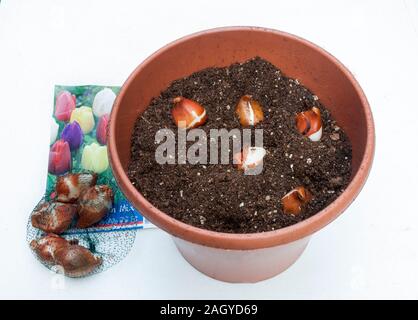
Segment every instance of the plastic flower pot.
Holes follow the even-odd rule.
[[[269,29],[253,27],[229,27],[209,30],[190,35],[173,42],[154,53],[136,68],[124,84],[116,100],[111,114],[109,132],[109,156],[114,175],[122,191],[136,208],[148,219],[161,229],[171,234],[177,247],[186,260],[197,269],[207,275],[216,279],[231,282],[255,282],[275,276],[293,264],[303,252],[312,234],[318,231],[336,218],[350,205],[362,188],[368,176],[372,163],[375,144],[375,133],[371,111],[365,95],[354,77],[338,60],[321,48],[301,38],[282,32]],[[276,65],[289,77],[296,78],[318,96],[350,138],[353,150],[351,182],[345,190],[335,201],[312,217],[288,227],[269,232],[246,234],[235,234],[215,232],[191,226],[172,218],[154,206],[132,185],[125,172],[130,159],[130,139],[136,118],[146,109],[152,97],[156,96],[174,80],[208,67],[217,66],[227,66],[235,62],[242,62],[257,55]]]

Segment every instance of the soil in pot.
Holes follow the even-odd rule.
[[[134,186],[155,206],[173,217],[190,225],[215,231],[233,233],[249,233],[275,230],[294,224],[319,212],[339,196],[348,185],[351,173],[351,146],[348,138],[316,96],[295,79],[288,78],[278,69],[266,60],[257,57],[248,61],[220,68],[210,68],[196,72],[187,77],[173,81],[159,96],[154,98],[145,112],[137,119],[131,140],[131,159],[127,173]],[[263,108],[265,119],[255,125],[254,129],[263,129],[263,146],[267,153],[263,160],[263,172],[258,175],[246,175],[231,162],[227,164],[158,164],[155,158],[156,147],[155,136],[160,129],[165,128],[178,132],[172,117],[173,99],[180,96],[196,101],[206,109],[208,119],[201,127],[210,137],[210,129],[243,129],[234,110],[238,102],[243,95],[251,95]],[[318,141],[312,141],[298,130],[295,123],[297,115],[313,107],[319,108],[322,121],[322,138]],[[296,214],[284,211],[282,198],[292,190],[300,186],[304,187],[311,196],[300,212]]]

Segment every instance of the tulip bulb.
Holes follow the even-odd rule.
[[[259,102],[253,99],[251,95],[244,95],[239,101],[235,111],[237,115],[242,126],[246,127],[250,126],[254,126],[258,123],[264,120],[264,115],[262,107]]]
[[[38,240],[32,240],[30,244],[31,247],[42,261],[51,265],[56,265],[61,266],[64,271],[64,274],[70,277],[82,277],[87,275],[90,273],[102,263],[102,259],[96,256],[88,249],[82,246],[78,245],[78,240],[71,240],[69,241],[55,234],[47,234],[47,235]]]
[[[171,111],[173,119],[176,125],[180,128],[188,129],[197,127],[204,124],[207,119],[207,114],[205,108],[196,102],[192,100],[182,97],[177,97],[173,100],[174,106]]]
[[[45,202],[35,209],[31,217],[31,222],[34,227],[42,230],[47,233],[60,234],[69,228],[73,219],[76,215],[77,211],[76,206],[69,204],[54,202],[51,203]]]
[[[80,173],[76,174],[68,174],[57,178],[56,187],[56,200],[61,202],[72,203],[77,201],[81,193],[88,189],[96,184],[97,180],[97,174],[85,173]]]
[[[84,247],[76,244],[72,244],[66,247],[60,247],[55,251],[54,255],[55,263],[63,268],[65,275],[76,278],[85,276],[92,272],[96,268],[102,263],[102,259],[94,255],[91,251]]]
[[[55,252],[59,249],[68,246],[69,242],[65,239],[57,235],[53,234],[48,234],[37,240],[31,240],[30,246],[41,260],[49,264],[53,264],[55,261]]]
[[[264,148],[260,147],[247,147],[242,150],[244,151],[234,155],[234,163],[237,165],[238,169],[243,170],[253,169],[260,165],[262,163],[263,159],[266,154],[266,150]]]
[[[309,201],[311,201],[312,197],[311,193],[304,187],[300,186],[292,190],[282,197],[281,201],[284,213],[289,214],[296,215],[301,213],[303,209]]]
[[[86,228],[98,222],[108,214],[112,207],[113,198],[113,194],[112,190],[109,186],[105,185],[98,185],[90,188],[81,194],[79,201],[79,212],[78,210],[79,219],[77,223],[77,228]]]
[[[320,140],[322,136],[322,124],[320,111],[317,107],[313,107],[312,109],[296,114],[296,126],[298,131],[302,134],[309,137],[310,140],[315,142]]]

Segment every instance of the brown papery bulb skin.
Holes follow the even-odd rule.
[[[205,108],[195,101],[182,97],[177,97],[173,99],[174,106],[171,111],[172,117],[174,122],[179,128],[188,129],[195,128],[202,125],[206,122],[207,118],[207,113]]]
[[[320,111],[317,107],[313,107],[312,109],[298,113],[296,116],[296,125],[298,132],[305,136],[309,137],[310,140],[315,141],[319,141],[322,136],[322,123]]]
[[[245,147],[241,152],[234,155],[234,162],[239,170],[242,170],[253,169],[260,165],[263,161],[264,158],[266,154],[266,150],[264,148],[260,147]]]
[[[71,244],[67,240],[57,235],[53,234],[48,234],[37,240],[31,240],[30,246],[41,260],[49,264],[55,264],[55,254],[58,249],[64,248],[69,246]]]
[[[91,226],[98,222],[102,219],[108,214],[112,207],[113,198],[113,194],[112,190],[109,186],[105,185],[98,185],[88,189],[80,196],[78,213],[79,217],[77,224],[77,228],[86,228]]]
[[[237,115],[242,126],[245,127],[254,126],[260,122],[264,120],[264,116],[263,109],[261,105],[258,101],[254,100],[251,95],[244,95],[239,101],[236,107],[235,111]]]
[[[308,202],[312,200],[312,196],[310,192],[304,187],[300,186],[292,190],[284,196],[281,200],[283,211],[285,214],[289,214],[296,215],[300,214]]]
[[[84,247],[79,245],[71,245],[67,247],[63,247],[59,249],[55,252],[55,263],[63,268],[66,275],[70,277],[82,277],[87,275],[90,273],[102,263],[102,259],[94,255],[91,251]]]
[[[60,234],[69,228],[73,220],[77,213],[77,209],[75,205],[66,203],[52,202],[45,202],[37,208],[34,211],[31,217],[31,222],[34,227],[39,229],[47,233]]]
[[[79,173],[75,174],[69,174],[57,177],[56,190],[57,196],[56,200],[61,202],[72,203],[77,201],[81,193],[90,187],[94,186],[97,182],[97,174],[89,173]]]

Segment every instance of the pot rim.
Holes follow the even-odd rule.
[[[191,242],[212,247],[226,249],[245,250],[265,248],[288,243],[309,236],[325,226],[341,214],[351,203],[362,189],[369,174],[373,160],[375,145],[375,131],[373,118],[369,104],[363,91],[351,72],[338,60],[325,50],[307,40],[285,32],[267,28],[248,26],[236,26],[234,27],[221,27],[202,31],[191,34],[169,43],[152,54],[141,63],[131,74],[123,85],[114,103],[110,118],[108,150],[111,167],[116,180],[122,191],[128,199],[140,212],[144,216],[154,224],[172,235]],[[227,32],[232,31],[254,31],[266,33],[274,33],[298,42],[316,51],[331,61],[351,82],[360,98],[362,107],[366,118],[367,134],[365,151],[358,170],[347,187],[339,197],[322,210],[309,218],[293,225],[272,231],[245,234],[237,233],[226,233],[207,230],[189,225],[171,217],[151,204],[131,183],[121,164],[117,149],[115,137],[116,125],[116,116],[120,110],[122,98],[135,77],[140,73],[146,65],[162,53],[179,44],[207,34]]]

